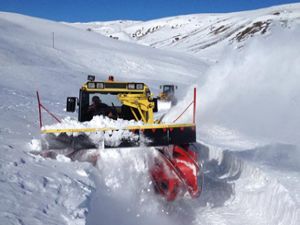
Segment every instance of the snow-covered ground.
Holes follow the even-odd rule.
[[[183,16],[144,22],[126,21],[70,25],[9,13],[0,13],[0,151],[0,188],[1,192],[0,217],[1,224],[218,224],[298,224],[300,220],[300,140],[300,80],[299,76],[300,66],[299,44],[300,28],[300,3],[253,11],[228,14],[200,15]],[[158,95],[160,84],[174,82],[178,87],[179,103],[165,116],[165,121],[172,121],[192,99],[192,87],[198,87],[197,139],[199,143],[195,145],[199,152],[204,165],[205,181],[203,195],[197,200],[182,199],[168,204],[153,193],[148,173],[148,161],[156,154],[152,148],[136,149],[93,150],[100,156],[95,166],[85,162],[70,162],[69,158],[58,155],[55,160],[31,154],[30,150],[40,150],[40,139],[35,91],[39,90],[44,104],[61,118],[77,116],[64,112],[66,96],[77,96],[79,87],[86,79],[87,74],[96,74],[98,79],[104,79],[111,73],[119,80],[143,81],[148,84],[154,93]],[[191,112],[187,112],[180,122],[191,120]],[[55,123],[52,119],[45,117],[46,124]],[[53,49],[52,36],[54,31],[55,40]]]

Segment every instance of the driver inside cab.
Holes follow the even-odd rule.
[[[113,113],[111,112],[110,108],[107,104],[103,103],[102,103],[101,99],[97,96],[93,96],[92,99],[92,104],[88,107],[88,111],[87,111],[90,116],[91,119],[93,116],[100,115],[106,116],[111,118],[113,117]]]

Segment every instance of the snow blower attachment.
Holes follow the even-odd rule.
[[[189,106],[194,105],[194,112],[193,123],[189,124],[166,124],[155,121],[154,114],[157,110],[157,99],[153,97],[147,85],[143,83],[131,82],[116,82],[111,75],[108,81],[95,81],[95,76],[88,76],[88,80],[81,88],[79,92],[79,98],[75,97],[68,97],[66,108],[68,112],[75,112],[78,105],[78,123],[85,124],[94,121],[96,115],[111,121],[127,121],[127,126],[121,126],[116,122],[115,126],[100,124],[94,127],[74,128],[76,127],[51,128],[47,129],[42,126],[41,113],[40,114],[40,125],[43,138],[42,143],[43,149],[70,149],[77,150],[99,148],[103,147],[108,148],[136,147],[143,146],[155,147],[159,153],[150,169],[150,173],[154,186],[156,192],[164,196],[167,200],[171,201],[175,199],[179,196],[188,193],[190,197],[195,198],[199,196],[202,189],[201,182],[202,184],[201,169],[198,162],[197,153],[189,149],[189,144],[196,142],[195,110],[196,98],[196,90],[194,90],[194,100]],[[112,141],[114,134],[121,138],[117,141]],[[38,95],[39,109],[46,109],[40,102]],[[95,138],[95,134],[102,138]]]

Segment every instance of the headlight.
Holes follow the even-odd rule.
[[[141,90],[145,89],[144,88],[144,84],[140,83],[136,84],[136,89]]]
[[[103,89],[104,87],[104,83],[96,83],[96,88],[99,89]]]
[[[129,83],[128,85],[128,89],[135,89],[135,84],[133,83]]]
[[[95,89],[95,85],[96,86],[94,82],[89,82],[87,85],[88,88],[91,89]]]

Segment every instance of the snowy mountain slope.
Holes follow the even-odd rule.
[[[53,22],[9,13],[0,13],[0,26],[2,31],[0,35],[0,111],[0,129],[1,169],[0,182],[1,198],[5,203],[0,206],[0,221],[9,224],[167,224],[297,224],[300,218],[299,206],[300,200],[298,195],[300,186],[299,167],[299,99],[300,93],[299,74],[299,26],[295,22],[290,29],[274,28],[268,37],[257,35],[248,39],[245,47],[238,50],[227,48],[227,42],[205,48],[207,55],[200,51],[201,57],[179,52],[151,48],[108,38],[99,34]],[[180,89],[190,90],[195,84],[198,88],[198,140],[206,145],[198,146],[205,170],[205,183],[203,195],[197,201],[181,200],[174,203],[166,203],[152,192],[147,171],[147,159],[155,154],[152,149],[118,149],[114,151],[99,151],[100,157],[96,167],[86,163],[70,163],[68,158],[59,156],[57,161],[32,155],[27,151],[40,148],[37,115],[35,90],[40,90],[43,102],[52,111],[61,117],[71,116],[63,111],[66,96],[76,96],[79,88],[88,73],[97,74],[98,78],[106,79],[107,74],[114,74],[117,79],[145,80],[155,92],[159,84],[172,81],[179,85]],[[187,90],[185,97],[166,119],[174,119],[190,101],[192,92]],[[205,63],[200,59],[204,57],[214,62],[214,55],[221,55],[217,63]],[[52,32],[55,32],[55,49],[52,48]],[[298,11],[298,3],[289,10]],[[189,113],[181,121],[191,120]],[[53,123],[51,119],[45,118],[48,124]],[[265,12],[272,9],[261,10]]]
[[[64,22],[64,24],[70,25],[76,27],[92,32],[96,32],[114,39],[119,39],[129,41],[131,41],[131,39],[126,32],[122,31],[128,27],[129,27],[142,22],[142,21],[119,20],[118,20],[117,21],[101,22],[97,22],[79,23],[81,22],[73,23],[68,23]],[[117,33],[118,35],[116,36],[113,35]]]
[[[166,67],[170,69],[170,75],[165,74],[167,79],[179,70],[175,65],[189,68],[186,62],[174,54],[169,54],[165,51],[161,54],[162,51],[155,51],[151,49],[130,44],[126,44],[102,37],[94,33],[84,32],[62,25],[45,21],[37,22],[36,20],[28,18],[24,21],[23,17],[19,16],[15,16],[16,18],[11,23],[11,29],[5,28],[6,32],[1,36],[2,42],[2,51],[3,65],[11,63],[12,58],[14,62],[24,65],[30,64],[31,62],[38,63],[45,67],[55,68],[60,67],[67,70],[71,67],[81,72],[93,72],[99,74],[118,74],[118,76],[123,77],[129,73],[131,73],[137,76],[142,73],[146,77],[154,71],[151,65],[157,65],[162,67]],[[205,67],[205,65],[195,58],[186,55],[191,63],[197,65]],[[21,57],[13,53],[8,47],[14,43],[15,49],[21,52]],[[2,23],[6,23],[11,15],[3,13],[3,18]],[[55,32],[55,49],[52,48],[52,32]],[[174,60],[171,65],[164,64],[165,60],[162,58]],[[118,68],[112,67],[107,61],[114,60],[113,64],[118,64]],[[193,74],[189,71],[195,67],[193,67],[186,71],[184,75]],[[32,48],[36,48],[36,52],[25,52]],[[140,53],[139,59],[132,52]],[[98,54],[91,56],[90,52]],[[84,43],[88,38],[88,44]],[[51,55],[51,57],[46,58],[47,55]],[[25,47],[23,43],[26,43]]]
[[[295,24],[300,24],[300,3],[278,6],[258,10],[224,14],[198,14],[181,16],[165,18],[143,22],[138,22],[131,25],[127,23],[123,26],[119,26],[108,33],[106,28],[107,22],[76,23],[70,25],[81,27],[86,29],[90,28],[93,31],[98,32],[104,35],[118,38],[122,40],[131,41],[141,44],[159,48],[177,50],[185,52],[196,53],[202,56],[210,52],[220,50],[223,46],[231,45],[235,48],[239,48],[243,46],[247,40],[253,36],[261,35],[265,36],[270,34],[275,27],[280,27],[284,30],[289,29]],[[108,22],[114,26],[119,22]]]

